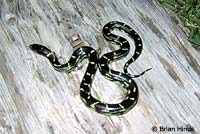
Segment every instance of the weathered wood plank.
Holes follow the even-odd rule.
[[[130,0],[106,0],[80,0],[47,0],[39,1],[35,0],[27,1],[23,0],[15,1],[0,1],[0,92],[0,133],[5,134],[44,134],[70,134],[83,133],[114,134],[118,133],[129,134],[148,134],[153,133],[151,129],[154,126],[174,127],[181,126],[186,127],[191,126],[195,129],[194,134],[200,133],[200,59],[199,48],[196,48],[187,41],[186,34],[188,34],[186,29],[181,29],[182,25],[171,12],[166,11],[155,1],[146,0],[142,1],[138,0],[134,1]],[[101,34],[103,25],[112,20],[118,20],[126,23],[135,29],[143,39],[144,50],[141,56],[130,68],[130,73],[137,74],[150,67],[154,68],[142,77],[135,79],[140,89],[140,96],[139,101],[135,108],[128,113],[122,116],[108,117],[93,112],[84,106],[79,97],[79,87],[81,80],[86,68],[86,64],[71,74],[67,74],[56,72],[50,65],[46,59],[33,53],[28,47],[31,43],[39,43],[49,47],[57,53],[61,59],[67,61],[72,53],[73,49],[70,43],[69,37],[79,34],[84,45],[89,45],[96,49],[101,48],[101,54],[105,53],[114,49],[111,45],[106,44]],[[120,88],[111,82],[106,80],[97,72],[94,82],[92,91],[94,95],[98,94],[104,101],[114,102],[119,101],[123,98],[123,93]],[[126,58],[111,65],[114,69],[121,70]],[[177,130],[171,133],[179,133]]]

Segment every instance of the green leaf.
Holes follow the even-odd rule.
[[[194,30],[190,32],[188,40],[196,45],[200,46],[200,32],[197,28],[196,30]]]

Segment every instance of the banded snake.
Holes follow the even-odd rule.
[[[48,59],[55,70],[62,72],[63,71],[69,73],[73,71],[77,66],[80,63],[87,58],[89,59],[89,63],[81,83],[80,86],[80,95],[81,99],[85,105],[94,111],[102,114],[109,115],[120,115],[126,113],[136,105],[139,97],[138,88],[135,82],[132,78],[141,76],[150,69],[145,70],[145,71],[138,75],[132,75],[128,73],[128,69],[129,65],[137,59],[140,55],[142,51],[142,41],[139,35],[132,28],[125,24],[121,22],[116,21],[112,21],[104,25],[102,32],[105,39],[114,44],[119,46],[119,49],[105,54],[99,58],[96,50],[88,46],[84,46],[80,47],[74,51],[71,57],[66,64],[61,64],[53,51],[46,47],[39,44],[34,44],[30,45],[30,49],[38,54],[48,58]],[[91,95],[91,86],[97,69],[99,69],[100,73],[104,76],[109,80],[118,83],[120,83],[123,88],[127,89],[127,94],[123,101],[119,103],[114,104],[106,103],[102,102]],[[120,36],[116,35],[111,32],[114,30],[118,30],[127,33],[135,42],[135,51],[131,59],[127,61],[123,68],[124,69],[124,73],[113,70],[109,68],[109,64],[124,57],[128,54],[130,50],[130,46],[128,41],[124,38]]]

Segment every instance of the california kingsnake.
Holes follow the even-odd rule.
[[[113,42],[120,47],[118,50],[104,54],[100,59],[97,53],[93,48],[86,46],[81,47],[74,51],[71,57],[67,63],[61,64],[58,60],[55,54],[51,50],[44,46],[38,44],[34,44],[30,45],[31,50],[49,59],[50,62],[56,71],[64,71],[68,73],[72,72],[76,68],[78,63],[82,62],[85,58],[89,58],[89,63],[86,71],[80,86],[80,93],[81,99],[85,104],[86,106],[99,113],[107,115],[119,115],[123,114],[127,112],[134,107],[137,103],[139,94],[138,93],[138,88],[135,82],[131,77],[138,77],[146,72],[147,70],[142,73],[138,75],[131,76],[127,70],[129,65],[133,62],[138,58],[142,51],[142,42],[140,37],[132,28],[125,24],[117,21],[113,21],[108,23],[104,26],[102,31],[103,35],[108,41]],[[91,95],[91,91],[90,89],[96,72],[99,67],[99,72],[109,80],[119,83],[123,88],[127,89],[127,94],[124,100],[120,103],[114,104],[104,103],[98,100]],[[129,42],[124,38],[119,36],[112,33],[111,34],[112,30],[119,30],[124,32],[128,34],[135,42],[135,51],[131,59],[130,58],[124,66],[124,73],[119,72],[111,69],[107,66],[112,62],[118,60],[124,57],[129,53],[130,47]]]

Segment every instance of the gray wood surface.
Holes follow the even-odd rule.
[[[46,0],[0,0],[0,105],[0,134],[147,134],[156,133],[151,130],[152,126],[157,126],[159,132],[161,126],[168,127],[168,129],[158,133],[185,133],[200,134],[200,48],[195,47],[187,41],[188,32],[177,18],[175,14],[165,9],[155,0]],[[56,72],[50,65],[47,59],[35,54],[29,49],[29,45],[33,43],[39,43],[44,45],[55,51],[62,62],[66,62],[72,53],[73,49],[69,38],[80,35],[82,45],[89,45],[95,49],[99,49],[101,54],[116,49],[103,39],[101,32],[103,25],[112,20],[116,20],[124,22],[136,30],[142,38],[144,47],[143,53],[136,62],[132,64],[129,70],[132,74],[138,74],[151,66],[153,69],[141,77],[135,80],[140,90],[140,96],[138,104],[131,111],[124,115],[108,117],[89,110],[82,102],[79,95],[79,86],[88,62],[84,61],[79,67],[79,69],[69,74]],[[106,102],[118,102],[123,99],[124,93],[119,86],[107,80],[97,72],[92,88],[92,94],[99,97]],[[194,132],[182,132],[177,130],[169,132],[169,128],[181,127],[194,127]],[[128,58],[112,63],[111,67],[117,70],[122,70],[122,66]],[[129,39],[132,47],[132,54],[134,50],[134,42]]]

